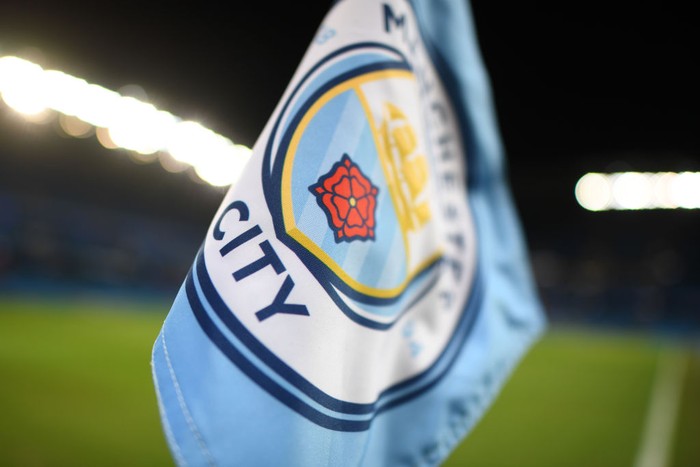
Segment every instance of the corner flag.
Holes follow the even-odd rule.
[[[467,6],[462,0],[341,0],[331,8],[255,147],[240,181],[232,186],[215,216],[201,248],[153,347],[153,372],[164,430],[173,455],[179,465],[368,465],[433,465],[442,461],[482,416],[517,362],[542,332],[545,322],[531,277],[523,240],[504,175],[504,160],[485,74]]]

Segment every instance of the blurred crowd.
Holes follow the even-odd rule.
[[[532,253],[532,265],[542,299],[552,322],[583,322],[591,324],[616,327],[631,327],[657,330],[677,334],[697,334],[700,330],[700,288],[698,278],[698,254],[694,252],[691,239],[672,241],[660,241],[653,235],[632,235],[619,231],[610,231],[605,239],[595,236],[584,239],[564,236],[553,246],[534,249]]]
[[[164,221],[154,217],[141,217],[128,212],[111,211],[103,208],[59,199],[4,193],[0,193],[0,291],[4,293],[23,292],[38,295],[52,291],[73,290],[113,291],[127,294],[136,293],[174,295],[185,276],[203,236],[206,226],[196,227]]]
[[[173,297],[184,278],[205,234],[206,225],[180,224],[127,211],[111,210],[85,203],[34,195],[0,192],[0,294],[23,293],[33,295],[81,291],[105,292]],[[700,329],[700,288],[698,280],[698,256],[693,247],[693,235],[676,235],[661,241],[656,237],[636,234],[607,222],[601,222],[609,227],[606,231],[581,231],[576,234],[566,231],[534,232],[531,257],[533,270],[546,311],[553,322],[584,323],[598,325],[657,329],[677,333],[697,333]]]

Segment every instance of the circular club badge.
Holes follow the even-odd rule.
[[[244,178],[228,193],[187,283],[190,302],[202,315],[203,328],[230,360],[273,396],[317,424],[339,430],[364,431],[378,412],[398,405],[429,389],[445,374],[470,329],[480,298],[474,229],[467,199],[464,150],[455,112],[420,37],[410,9],[379,24],[373,41],[358,41],[333,23],[341,14],[342,2],[332,11],[301,66],[257,146]]]

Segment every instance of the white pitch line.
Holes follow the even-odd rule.
[[[671,447],[682,393],[683,381],[686,368],[686,357],[684,353],[670,351],[672,352],[660,354],[658,361],[655,378],[648,409],[643,435],[634,466],[639,467],[666,467],[670,465],[671,457]]]

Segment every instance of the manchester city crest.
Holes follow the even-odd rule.
[[[229,360],[277,399],[316,424],[337,430],[356,431],[366,430],[377,414],[419,395],[443,377],[469,333],[482,296],[476,260],[476,243],[467,196],[464,150],[457,118],[446,91],[423,43],[389,27],[417,31],[408,9],[403,22],[381,9],[387,17],[374,42],[355,42],[347,36],[324,33],[303,63],[257,145],[242,180],[227,194],[187,285],[188,297],[203,329]]]
[[[359,324],[380,328],[391,326],[407,307],[436,283],[439,264],[443,258],[438,215],[434,215],[439,209],[434,165],[431,161],[426,117],[422,110],[420,84],[410,65],[399,51],[380,46],[368,47],[359,46],[333,58],[332,75],[325,73],[310,78],[298,91],[300,98],[294,101],[292,112],[278,123],[279,143],[275,148],[273,138],[269,147],[270,179],[267,199],[271,209],[282,219],[277,228],[279,238],[299,255],[347,315]]]
[[[227,192],[155,344],[153,354],[154,377],[165,431],[176,461],[190,464],[335,465],[434,465],[442,461],[456,443],[475,424],[529,344],[541,332],[543,320],[527,269],[527,259],[499,166],[501,157],[482,68],[464,1],[359,0],[334,3],[255,145],[239,179]]]

